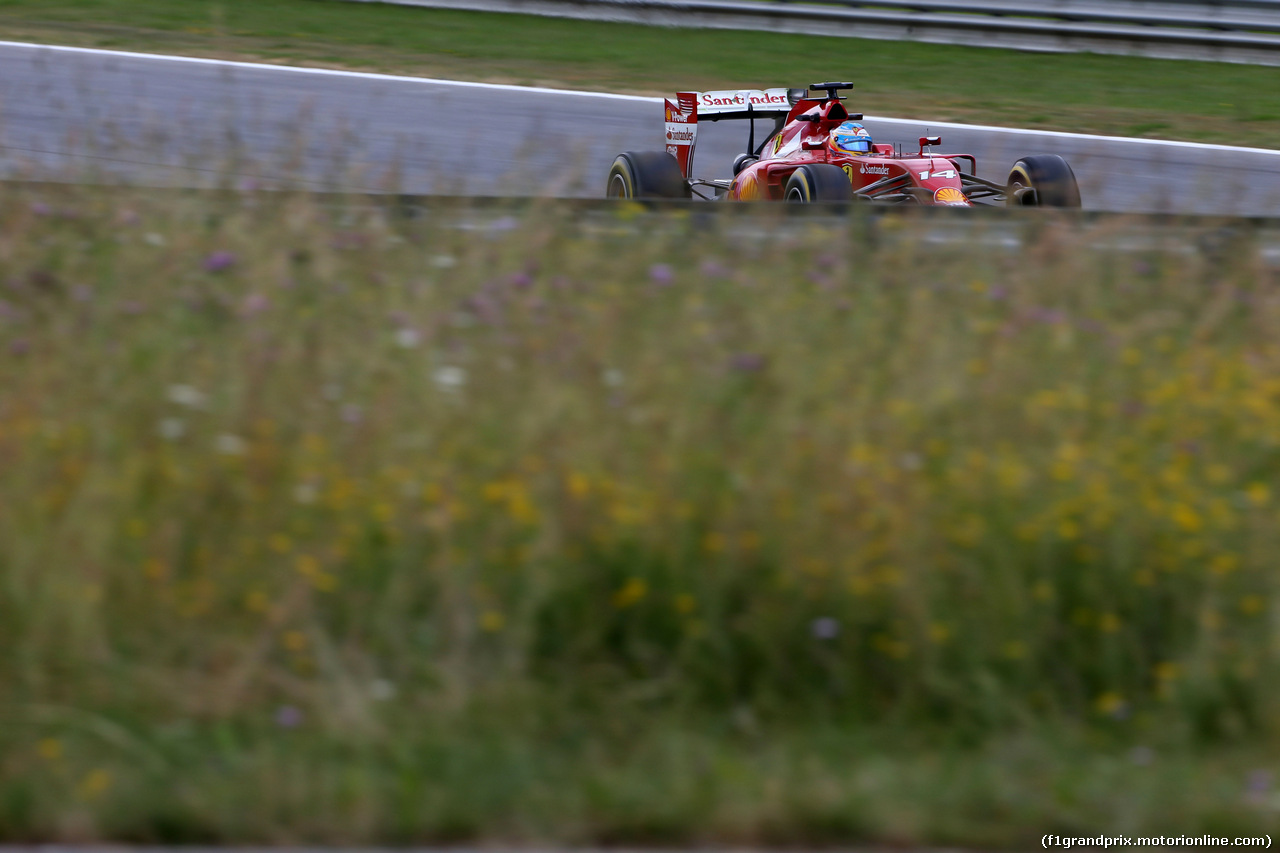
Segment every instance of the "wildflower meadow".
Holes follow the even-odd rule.
[[[1184,240],[1121,245],[1145,223],[1029,214],[1020,246],[915,239],[943,217],[787,217],[773,210],[728,215],[545,203],[404,208],[378,199],[8,186],[0,212],[0,840],[378,843],[487,842],[811,844],[896,843],[1028,848],[1044,834],[1256,832],[1276,827],[1280,640],[1280,271],[1250,225],[1186,224]],[[978,217],[975,236],[1008,221]]]

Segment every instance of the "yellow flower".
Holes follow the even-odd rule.
[[[289,630],[283,636],[282,641],[284,646],[289,650],[293,652],[300,652],[307,646],[307,637],[302,631],[296,630]]]
[[[1238,555],[1228,553],[1215,556],[1209,566],[1211,572],[1215,575],[1225,575],[1234,571],[1239,565],[1240,561]]]
[[[1251,503],[1257,506],[1262,506],[1269,502],[1270,498],[1270,490],[1266,483],[1256,482],[1249,485],[1246,490],[1246,494]]]
[[[1171,513],[1171,518],[1178,527],[1187,532],[1197,532],[1203,528],[1203,518],[1191,507],[1185,503],[1180,502],[1174,504]]]
[[[1157,679],[1161,682],[1171,682],[1180,676],[1180,668],[1176,663],[1170,662],[1161,662],[1155,666],[1154,673]]]
[[[616,608],[623,609],[633,606],[645,598],[648,592],[648,586],[645,580],[638,578],[631,578],[613,595],[613,603]]]
[[[37,750],[41,757],[49,761],[54,761],[59,759],[63,754],[63,747],[61,742],[57,738],[48,737],[40,740],[37,745]]]
[[[675,609],[681,614],[687,615],[695,609],[696,602],[693,596],[687,593],[682,593],[675,596],[674,603]]]
[[[157,558],[151,558],[146,563],[144,569],[145,574],[151,581],[160,581],[166,578],[168,574],[168,568],[165,563]]]
[[[952,629],[947,624],[935,622],[929,626],[929,636],[932,642],[942,645],[948,642],[952,634]]]
[[[580,500],[586,497],[590,491],[590,481],[585,475],[575,472],[570,474],[567,480],[567,487],[570,494],[576,499]]]
[[[1121,622],[1117,615],[1111,612],[1107,612],[1100,615],[1098,622],[1099,630],[1105,633],[1115,633],[1121,628]]]
[[[1113,716],[1120,712],[1125,706],[1124,700],[1118,693],[1112,692],[1108,692],[1099,696],[1095,702],[1095,708],[1098,713],[1108,716]]]
[[[502,613],[495,610],[487,610],[482,613],[480,620],[480,627],[486,632],[491,633],[495,633],[503,629],[505,625],[505,619]]]
[[[81,780],[77,790],[81,797],[85,799],[94,799],[104,793],[110,786],[112,780],[110,775],[106,770],[98,768],[91,771]]]
[[[287,536],[280,533],[276,533],[271,536],[268,541],[268,546],[277,553],[282,554],[287,553],[292,547],[292,540]]]
[[[295,568],[299,573],[308,578],[314,578],[320,571],[320,566],[319,562],[313,555],[303,554],[297,557],[295,561]]]
[[[1251,594],[1242,597],[1239,603],[1240,611],[1246,615],[1255,615],[1259,613],[1263,610],[1265,605],[1262,597],[1255,594]]]

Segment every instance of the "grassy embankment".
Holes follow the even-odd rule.
[[[1280,284],[1246,238],[1217,257],[1102,255],[1089,246],[1117,225],[1048,221],[1023,252],[916,251],[902,220],[794,229],[768,240],[735,237],[724,223],[619,211],[592,226],[533,211],[466,232],[444,226],[451,215],[399,222],[377,208],[334,213],[300,197],[227,201],[77,189],[8,189],[0,218],[0,708],[0,838],[248,841],[892,842],[1030,847],[1042,833],[1253,833],[1276,825],[1278,597],[1274,558],[1280,547]]]
[[[724,31],[675,31],[661,28],[315,0],[228,0],[219,3],[160,0],[0,0],[0,38],[331,66],[466,79],[504,81],[655,94],[690,88],[754,85],[797,85],[836,75],[857,80],[857,105],[868,113],[906,117],[1274,147],[1280,119],[1280,69],[1106,56],[1035,54],[961,47]]]

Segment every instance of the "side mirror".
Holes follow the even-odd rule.
[[[924,156],[924,150],[926,146],[937,146],[941,144],[941,136],[925,136],[919,138],[920,149],[919,152],[919,156]]]
[[[801,100],[805,99],[808,95],[808,88],[789,88],[787,91],[787,98],[789,105],[794,106]]]

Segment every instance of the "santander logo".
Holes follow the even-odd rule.
[[[666,133],[667,140],[678,143],[691,144],[695,138],[695,131],[691,128],[683,129],[672,126],[668,126]]]
[[[735,92],[725,91],[701,93],[699,101],[701,106],[710,107],[745,106],[749,103],[756,106],[778,106],[787,104],[787,97],[783,94],[758,91]]]

